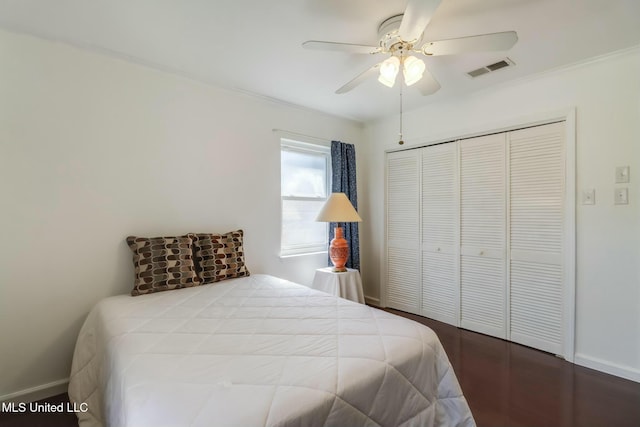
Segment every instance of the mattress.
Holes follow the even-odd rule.
[[[69,388],[70,401],[89,410],[77,414],[81,426],[145,427],[178,426],[475,426],[474,420],[443,348],[433,331],[417,322],[267,275],[254,275],[213,284],[134,297],[123,295],[104,299],[93,308],[80,331],[75,350]]]

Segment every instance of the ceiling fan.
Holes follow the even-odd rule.
[[[513,31],[501,32],[435,41],[423,40],[423,33],[442,0],[410,0],[403,14],[393,16],[385,20],[378,28],[379,46],[310,40],[301,44],[305,49],[335,51],[359,54],[385,54],[389,55],[385,60],[372,66],[338,89],[336,94],[342,94],[350,91],[374,75],[379,74],[378,81],[392,88],[401,69],[405,85],[409,86],[416,84],[422,94],[427,96],[434,93],[442,87],[428,71],[423,60],[412,54],[419,54],[427,56],[452,55],[472,52],[509,50],[517,41],[517,33]]]

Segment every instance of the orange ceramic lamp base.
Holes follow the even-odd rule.
[[[334,266],[333,272],[346,272],[347,270],[345,266],[349,255],[349,247],[348,242],[344,239],[343,230],[339,225],[341,223],[360,222],[362,220],[347,197],[345,193],[332,193],[316,217],[316,221],[336,223],[335,232],[335,237],[330,243],[329,252],[329,256]]]
[[[331,240],[330,245],[329,252],[330,258],[334,266],[333,272],[346,272],[347,270],[345,266],[349,255],[349,247],[347,242],[344,238],[343,232],[343,228],[339,226],[334,228],[335,233],[335,237]]]

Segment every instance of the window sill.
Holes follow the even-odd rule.
[[[304,257],[308,256],[319,255],[323,254],[326,255],[328,254],[328,251],[317,251],[315,252],[296,253],[294,254],[281,254],[280,253],[279,258],[284,260],[294,258]]]

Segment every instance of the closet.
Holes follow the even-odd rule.
[[[421,315],[450,324],[562,355],[564,322],[567,311],[565,305],[566,269],[575,267],[565,264],[564,249],[568,242],[567,224],[573,224],[566,211],[565,121],[461,140],[387,154],[386,185],[386,306]]]

